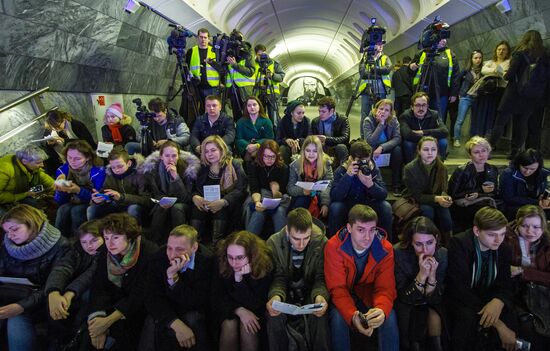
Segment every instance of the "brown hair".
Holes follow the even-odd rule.
[[[272,139],[268,139],[261,145],[257,153],[257,156],[255,162],[261,167],[265,167],[265,164],[263,158],[266,149],[271,151],[276,154],[276,158],[274,166],[280,168],[284,166],[284,162],[280,153],[279,144]]]
[[[76,150],[82,154],[83,154],[86,159],[88,159],[88,163],[92,165],[99,166],[103,165],[103,161],[97,156],[94,150],[86,141],[82,140],[72,140],[66,144],[62,152],[63,157],[66,163],[67,157],[67,152],[72,149],[72,150]]]
[[[524,205],[518,209],[515,219],[515,227],[521,225],[526,218],[532,217],[536,217],[538,216],[541,220],[541,225],[543,232],[543,236],[548,240],[550,239],[548,231],[547,220],[545,212],[540,206],[534,205]]]
[[[505,58],[505,60],[509,59],[511,56],[511,47],[509,43],[505,40],[503,40],[496,45],[493,51],[493,55],[492,60],[496,62],[498,59],[497,54],[497,50],[499,46],[504,45],[507,47],[507,54]]]
[[[248,258],[251,268],[251,276],[255,279],[261,279],[271,272],[273,268],[272,254],[271,251],[264,241],[256,235],[247,231],[243,230],[234,232],[219,243],[217,248],[219,263],[219,269],[220,273],[223,277],[228,278],[232,276],[233,272],[232,268],[228,264],[227,251],[228,245],[237,245],[243,247]]]
[[[126,150],[122,147],[119,145],[120,146],[115,146],[107,158],[108,161],[116,160],[120,158],[122,158],[124,162],[128,162],[130,160],[130,156]]]
[[[352,207],[348,214],[348,223],[351,225],[359,221],[363,223],[373,221],[377,222],[378,218],[377,213],[370,207],[366,205],[358,204]]]
[[[55,110],[47,112],[46,121],[46,128],[52,130],[53,126],[57,126],[66,120],[70,122],[73,118],[71,114],[67,112],[60,110]]]
[[[502,212],[497,209],[493,208],[489,206],[485,206],[476,212],[474,219],[474,225],[480,230],[497,230],[505,227],[508,225],[508,221]]]
[[[31,235],[28,240],[29,241],[33,240],[38,234],[41,230],[45,222],[47,222],[47,217],[44,212],[36,208],[26,204],[18,204],[10,209],[1,217],[0,224],[3,225],[6,221],[12,220],[27,226],[31,232]]]
[[[166,112],[167,110],[167,105],[162,99],[157,97],[152,99],[148,102],[148,108],[153,112],[157,112],[155,113],[162,112]]]
[[[321,107],[325,107],[330,111],[331,109],[335,109],[336,105],[335,101],[332,97],[328,96],[325,96],[318,100],[318,106]]]
[[[423,216],[419,216],[408,222],[406,224],[399,236],[400,243],[399,241],[398,247],[402,249],[407,249],[412,247],[413,236],[417,233],[422,234],[432,235],[436,238],[438,245],[440,241],[441,235],[439,230],[432,220],[427,217]]]
[[[427,93],[422,91],[415,93],[411,98],[411,106],[413,106],[416,99],[423,97],[426,98],[426,99],[429,104],[429,97]]]
[[[189,225],[184,224],[177,226],[172,229],[169,234],[169,236],[181,237],[185,237],[189,239],[191,244],[194,244],[198,242],[198,233],[196,229]]]
[[[436,172],[435,181],[432,185],[432,190],[433,194],[440,194],[447,191],[448,183],[448,174],[447,169],[443,163],[439,155],[435,158],[433,168]],[[417,145],[417,159],[420,160],[420,156],[419,153],[422,147],[423,143],[430,141],[434,142],[439,152],[439,147],[437,139],[433,137],[429,136],[425,136],[420,139]]]
[[[310,229],[312,229],[313,224],[313,220],[311,214],[307,209],[303,208],[297,208],[290,211],[287,216],[287,232],[292,228],[299,232],[305,232]]]
[[[77,237],[79,239],[85,235],[90,234],[95,237],[100,237],[102,236],[102,232],[100,229],[101,220],[97,219],[95,220],[90,220],[85,222],[79,226],[75,233]]]
[[[122,235],[126,235],[129,240],[133,240],[140,236],[142,231],[135,218],[131,216],[127,213],[114,213],[108,215],[101,220],[100,225],[100,229],[103,234],[108,231],[114,234]]]
[[[376,117],[376,112],[378,108],[382,105],[389,105],[390,107],[390,115],[386,121],[387,124],[390,124],[395,117],[395,111],[393,101],[389,99],[381,99],[374,105],[371,111],[372,115]]]
[[[533,30],[529,30],[523,35],[515,49],[514,52],[520,52],[525,51],[533,61],[541,57],[544,53],[544,48],[542,38],[540,32]]]
[[[259,106],[259,109],[258,116],[263,118],[267,118],[264,107],[261,101],[255,96],[249,96],[246,98],[245,105],[245,106],[243,110],[243,116],[247,118],[251,118],[250,117],[246,104],[247,104],[249,100],[253,100],[257,102]]]

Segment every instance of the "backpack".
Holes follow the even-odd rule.
[[[532,62],[527,54],[523,53],[522,55],[528,64],[519,75],[516,75],[517,91],[520,96],[530,98],[542,98],[544,95],[547,82],[547,76],[548,74],[545,60],[541,57],[534,62]]]

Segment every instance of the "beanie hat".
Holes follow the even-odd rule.
[[[108,112],[122,119],[123,115],[122,105],[119,103],[114,103],[107,108],[106,113]]]

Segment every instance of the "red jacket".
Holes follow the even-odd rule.
[[[356,271],[351,242],[351,236],[346,227],[344,227],[326,243],[325,250],[324,268],[326,284],[331,296],[332,301],[346,322],[350,325],[352,317],[357,308],[350,292],[352,288],[357,296],[370,308],[376,307],[382,309],[388,318],[393,306],[393,302],[397,295],[395,286],[393,249],[391,243],[381,236],[375,236],[371,245],[366,267],[358,283],[353,287]]]

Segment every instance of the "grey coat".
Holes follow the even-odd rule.
[[[374,149],[381,145],[384,153],[390,152],[392,149],[401,144],[401,139],[400,124],[396,117],[392,118],[390,122],[383,125],[377,122],[375,116],[371,113],[364,121],[362,126],[363,134],[368,144]],[[380,134],[384,131],[388,140],[381,144],[379,142]]]

